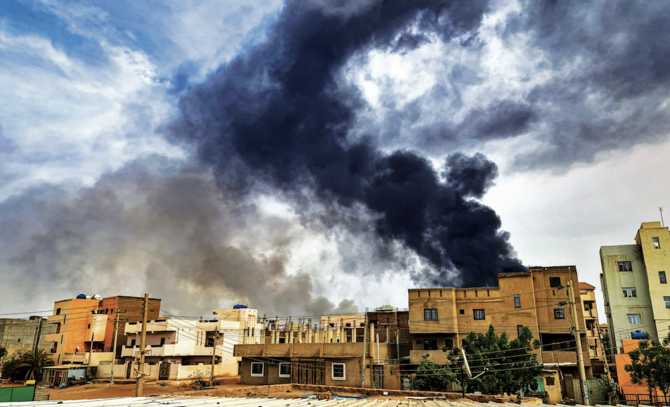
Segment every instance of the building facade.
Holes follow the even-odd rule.
[[[233,347],[238,344],[255,342],[257,336],[255,331],[257,320],[257,310],[245,309],[215,310],[211,318],[192,319],[175,317],[158,319],[147,322],[145,369],[147,379],[166,380],[188,379],[196,376],[211,377],[212,358],[215,354],[214,376],[237,376],[241,358],[233,356]],[[138,365],[142,327],[142,322],[127,322],[125,328],[125,338],[120,356],[123,360],[117,360],[114,369],[114,378],[132,379],[137,377]],[[99,370],[98,378],[109,378],[112,370],[105,367]]]
[[[27,319],[10,319],[8,318],[0,319],[0,347],[7,349],[7,355],[4,357],[10,357],[13,355],[19,355],[25,352],[31,352],[37,349],[42,349],[47,351],[51,348],[51,344],[45,341],[45,337],[50,334],[55,332],[55,326],[46,323],[48,319],[38,316],[32,316]]]
[[[75,298],[55,302],[53,315],[47,318],[47,325],[51,325],[54,332],[46,335],[45,341],[50,343],[50,349],[55,365],[80,364],[86,364],[92,366],[97,366],[102,363],[108,364],[112,362],[112,347],[114,342],[115,322],[115,316],[118,311],[120,321],[117,333],[117,353],[121,350],[124,339],[124,323],[130,321],[141,321],[143,317],[144,298],[136,297],[119,296],[102,299],[96,296],[91,297],[79,296],[85,298]],[[161,299],[149,299],[148,319],[157,319],[159,315]]]
[[[538,361],[545,365],[558,367],[566,374],[577,374],[576,342],[571,332],[572,323],[568,301],[567,283],[572,280],[574,296],[576,300],[577,320],[580,326],[582,349],[589,349],[583,307],[579,301],[580,295],[576,266],[556,267],[531,267],[529,272],[498,274],[499,287],[457,288],[450,287],[409,290],[409,324],[413,345],[410,355],[411,364],[419,364],[425,354],[431,361],[441,364],[447,364],[447,354],[442,348],[460,347],[470,332],[485,333],[491,324],[499,336],[503,331],[512,339],[516,338],[525,327],[529,328],[535,339],[541,340],[542,346],[538,352]],[[587,377],[592,377],[590,358],[584,358]]]
[[[594,286],[584,282],[579,282],[579,286],[581,301],[581,305],[583,309],[584,320],[587,340],[589,345],[589,353],[590,359],[602,361],[604,358],[604,350],[601,343],[600,335],[603,334],[598,321],[598,315],[596,301],[595,290]]]
[[[602,269],[601,280],[609,331],[616,351],[620,353],[623,340],[643,338],[647,333],[651,338],[666,337],[670,329],[670,292],[667,281],[667,276],[670,271],[670,233],[667,227],[662,227],[660,222],[644,222],[635,236],[635,244],[614,246],[601,246],[600,253]]]

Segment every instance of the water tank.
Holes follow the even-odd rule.
[[[245,305],[237,304],[233,306],[233,309],[245,309],[249,308]]]
[[[636,331],[631,333],[631,335],[632,339],[637,340],[642,340],[646,339],[647,333],[645,332],[641,332],[640,330],[636,330]]]
[[[101,300],[101,296],[97,294],[94,294],[91,298],[94,300]]]
[[[76,297],[76,299],[86,299],[86,295],[84,294],[78,294]]]

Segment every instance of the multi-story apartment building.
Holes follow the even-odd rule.
[[[601,282],[605,303],[605,308],[612,345],[619,352],[621,347],[621,340],[644,338],[645,333],[654,338],[667,336],[670,329],[670,292],[667,275],[670,271],[670,232],[658,222],[644,222],[635,236],[635,244],[612,246],[601,246],[600,253],[602,267]]]
[[[47,318],[47,323],[55,327],[55,332],[45,336],[45,341],[51,343],[51,350],[55,365],[70,364],[84,364],[96,366],[101,362],[112,363],[112,348],[114,341],[114,324],[117,311],[120,322],[117,334],[117,353],[124,341],[124,322],[141,321],[143,317],[144,298],[123,296],[110,297],[102,299],[98,296],[88,297],[80,295],[76,298],[55,302],[53,315]],[[149,299],[148,319],[158,319],[161,299]]]
[[[360,387],[363,377],[362,367],[365,362],[365,387],[399,389],[401,384],[400,359],[407,359],[411,346],[408,323],[409,312],[385,306],[367,313],[367,324],[365,315],[333,316],[321,317],[321,324],[312,325],[310,320],[298,320],[296,324],[288,321],[283,325],[276,320],[268,321],[259,333],[259,344],[242,344],[235,346],[235,355],[242,358],[240,373],[242,384],[271,384],[290,383]]]
[[[598,314],[596,304],[595,288],[594,286],[584,282],[579,282],[579,286],[581,301],[581,305],[583,308],[583,312],[587,339],[589,346],[589,351],[590,359],[595,360],[603,360],[604,356],[604,352],[600,342],[600,335],[598,321]]]
[[[506,332],[511,340],[517,337],[524,327],[529,328],[535,338],[541,341],[542,347],[538,354],[538,361],[548,366],[557,366],[566,374],[577,374],[576,342],[571,332],[572,323],[568,301],[567,283],[572,280],[574,296],[577,302],[580,296],[576,266],[556,267],[531,267],[529,272],[498,274],[499,287],[457,288],[450,287],[409,290],[409,326],[414,346],[409,356],[412,364],[419,364],[424,355],[429,355],[430,360],[442,364],[448,363],[447,353],[442,351],[443,347],[450,348],[460,346],[470,332],[485,333],[492,324],[498,334]],[[589,349],[582,303],[578,302],[576,308],[583,349]],[[584,359],[587,378],[592,376],[590,358]]]
[[[234,376],[238,374],[238,365],[241,360],[233,355],[233,347],[238,344],[258,342],[256,330],[257,310],[245,308],[214,310],[215,317],[195,319],[174,317],[158,319],[147,322],[145,369],[146,377],[159,380],[184,379],[197,375],[211,376],[212,355],[215,354],[215,376]],[[121,354],[124,366],[115,367],[114,378],[135,378],[137,374],[142,326],[142,321],[125,323],[126,336]],[[106,367],[99,377],[106,378],[111,375]]]
[[[7,357],[38,349],[50,350],[52,344],[45,342],[45,337],[50,334],[55,333],[56,327],[47,323],[47,319],[39,316],[32,316],[27,319],[0,319],[0,346],[7,350]]]

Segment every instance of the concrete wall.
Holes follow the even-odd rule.
[[[663,296],[670,296],[670,287],[667,283],[661,285],[658,272],[665,271],[667,280],[670,273],[670,233],[667,227],[661,227],[660,222],[647,222],[642,224],[636,237],[636,242],[640,246],[645,263],[648,283],[649,296],[654,320],[648,323],[653,324],[656,332],[652,337],[660,336],[661,338],[668,337],[670,325],[670,309],[666,308]],[[659,238],[659,248],[656,248],[653,242],[653,238]]]
[[[549,397],[549,404],[556,404],[561,402],[563,398],[561,388],[560,376],[558,371],[544,371],[541,376],[544,383],[544,390],[548,393]],[[548,384],[553,378],[553,385]]]
[[[35,339],[38,338],[38,347],[46,351],[50,351],[52,347],[52,342],[46,342],[47,335],[54,335],[57,327],[53,324],[48,324],[46,318],[36,317],[31,317],[31,319],[0,319],[0,346],[4,347],[8,352],[7,357],[24,353],[33,350],[35,345]],[[36,337],[39,332],[39,338]]]

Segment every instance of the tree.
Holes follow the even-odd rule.
[[[468,363],[474,376],[486,370],[485,374],[475,379],[464,377],[464,383],[457,377],[457,381],[471,391],[479,391],[485,394],[518,394],[522,391],[532,390],[536,391],[538,387],[535,377],[541,374],[543,366],[537,363],[537,356],[531,351],[540,347],[539,341],[533,341],[533,335],[526,326],[517,339],[510,342],[506,333],[497,336],[491,324],[486,334],[471,332],[464,340],[463,348],[468,358]],[[459,368],[464,364],[463,357],[459,348],[454,348],[448,355],[452,368]]]
[[[631,364],[627,364],[624,368],[630,374],[632,384],[642,384],[646,381],[650,397],[651,397],[654,389],[659,388],[666,398],[670,390],[670,348],[670,332],[662,343],[657,340],[643,340],[638,343],[638,349],[628,353],[631,359]]]
[[[19,366],[26,369],[25,380],[34,379],[41,381],[42,376],[44,369],[44,367],[54,365],[50,354],[43,349],[38,349],[33,352],[28,352],[23,354],[18,358]]]
[[[612,361],[611,355],[612,355],[611,341],[610,337],[608,333],[605,333],[602,337],[602,342],[601,342],[605,352],[608,361]]]
[[[4,358],[7,354],[7,350],[4,347],[0,346],[0,359]]]
[[[429,354],[423,356],[423,360],[417,369],[417,374],[412,379],[412,387],[414,390],[431,391],[445,391],[448,384],[452,382],[455,378],[455,375],[445,366],[436,363],[429,360]]]

